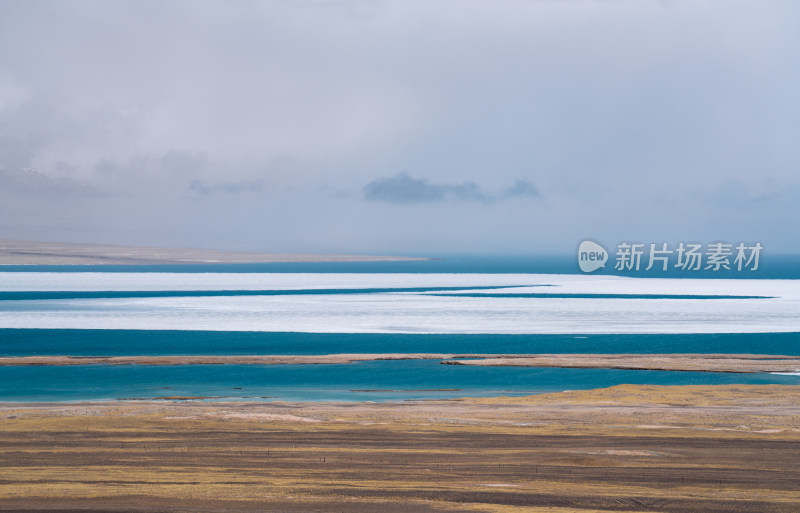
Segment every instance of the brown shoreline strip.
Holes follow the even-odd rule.
[[[372,262],[428,260],[424,258],[397,256],[352,255],[342,254],[286,254],[272,253],[224,251],[209,249],[148,247],[144,246],[123,246],[119,245],[46,242],[0,239],[0,266],[5,265],[131,265],[154,264],[200,264],[223,263],[308,262]]]
[[[696,371],[701,372],[747,373],[800,372],[800,358],[796,357],[765,358],[757,355],[731,355],[724,357],[717,355],[671,355],[667,354],[641,355],[591,355],[548,355],[525,357],[496,357],[471,360],[445,360],[440,363],[451,365],[538,367],[577,368],[596,368],[630,370]]]
[[[800,372],[800,357],[780,355],[716,354],[500,354],[382,353],[372,354],[286,355],[217,355],[123,356],[78,356],[56,355],[0,357],[0,366],[125,365],[290,365],[313,364],[346,364],[364,361],[395,360],[437,360],[446,365],[581,368],[590,368],[741,373]]]

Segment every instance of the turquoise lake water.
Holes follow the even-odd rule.
[[[568,294],[546,293],[547,285],[516,295],[513,286],[411,286],[249,290],[210,290],[191,286],[192,274],[239,273],[416,273],[574,273],[574,263],[561,259],[484,258],[470,257],[417,262],[318,264],[230,264],[174,266],[15,266],[2,269],[8,272],[91,273],[178,273],[189,276],[185,290],[136,289],[136,282],[124,289],[106,290],[95,282],[86,290],[3,288],[3,275],[9,284],[11,274],[0,273],[0,314],[25,326],[20,328],[0,327],[0,356],[44,355],[105,356],[126,355],[205,355],[375,353],[417,352],[436,353],[740,353],[800,355],[800,333],[581,333],[581,305],[613,305],[615,323],[625,321],[627,305],[636,305],[646,321],[649,304],[654,315],[674,305],[721,305],[709,309],[707,315],[724,319],[725,312],[742,304],[762,305],[759,294],[725,295],[707,292],[701,284],[694,293],[604,293]],[[184,396],[213,397],[222,400],[365,400],[378,401],[473,396],[512,395],[604,387],[625,383],[662,385],[775,383],[800,385],[800,376],[792,375],[456,366],[441,365],[436,361],[370,361],[343,365],[271,365],[111,366],[107,365],[0,367],[0,401],[67,401]],[[454,304],[435,300],[471,301],[475,312],[495,309],[498,301],[515,298],[532,308],[567,297],[573,310],[557,313],[573,333],[360,333],[324,332],[327,320],[348,311],[354,321],[372,312],[351,306],[372,297],[407,300],[421,310],[391,311],[393,327],[407,312],[410,326],[420,311],[447,322]],[[309,300],[326,308],[313,311],[314,333],[235,330],[236,316],[243,307],[240,303],[224,303],[222,299],[246,300],[273,297],[274,303],[255,303],[247,315],[258,318],[260,308],[279,308],[286,300],[303,307]],[[135,322],[139,311],[169,326],[171,317],[161,318],[160,309],[168,307],[197,325],[175,329],[115,329],[115,322]],[[673,277],[733,277],[798,279],[798,259],[776,259],[759,275],[669,275]],[[37,326],[56,315],[66,320],[81,315],[106,329],[42,329]],[[224,331],[198,328],[213,313]],[[295,305],[295,310],[271,311],[274,316],[312,315]],[[183,299],[202,302],[203,309],[192,310],[194,303],[158,303]],[[784,310],[764,311],[785,321],[793,315]],[[514,305],[496,325],[514,321]],[[101,280],[109,274],[86,274],[87,280]],[[732,309],[731,319],[741,319],[742,314]],[[702,318],[691,320],[695,328],[705,322]],[[758,313],[750,322],[766,322]]]
[[[740,374],[589,369],[564,369],[462,366],[443,365],[435,361],[408,360],[404,361],[376,361],[339,365],[242,365],[108,366],[0,367],[0,401],[62,401],[149,398],[180,396],[209,396],[226,400],[379,401],[475,396],[524,395],[547,392],[605,387],[623,383],[664,385],[800,383],[800,377],[762,374]]]
[[[446,255],[425,260],[382,262],[321,262],[208,264],[148,265],[86,265],[82,266],[66,265],[48,265],[36,266],[16,265],[2,266],[2,272],[27,272],[32,270],[54,272],[133,272],[207,273],[212,272],[241,273],[478,273],[500,274],[509,273],[566,274],[582,274],[577,264],[577,258],[573,255],[550,256],[532,255],[506,256],[502,255]],[[592,275],[610,275],[640,277],[659,277],[725,279],[800,279],[800,255],[790,255],[765,253],[762,257],[759,269],[755,271],[739,271],[735,269],[714,271],[705,269],[694,271],[670,267],[665,272],[656,267],[648,271],[643,268],[638,271],[616,271],[612,263],[605,268],[595,271]]]

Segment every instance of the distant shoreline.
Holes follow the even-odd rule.
[[[593,368],[612,369],[744,373],[797,372],[800,368],[800,357],[776,355],[729,354],[466,354],[413,353],[378,353],[370,354],[282,355],[186,355],[164,356],[160,355],[118,356],[87,356],[45,355],[0,357],[0,366],[130,365],[279,365],[326,364],[348,364],[357,362],[383,360],[440,360],[440,364],[455,365],[571,368]]]
[[[0,239],[0,271],[4,265],[119,265],[255,263],[334,262],[378,262],[427,260],[427,258],[411,257],[334,254],[306,254],[235,252],[206,249],[174,248],[46,242]]]

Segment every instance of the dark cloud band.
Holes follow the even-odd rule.
[[[365,200],[399,204],[413,204],[439,202],[450,200],[471,201],[490,203],[513,198],[536,198],[540,196],[539,192],[535,185],[525,180],[518,180],[511,186],[500,194],[490,194],[477,184],[470,181],[448,184],[442,184],[432,183],[426,179],[414,178],[404,172],[390,177],[373,180],[363,188]]]

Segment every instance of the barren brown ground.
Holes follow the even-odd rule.
[[[593,511],[731,512],[796,512],[800,500],[800,387],[774,385],[670,387],[624,385],[607,389],[523,397],[389,403],[255,403],[151,402],[0,405],[0,511],[326,511],[349,512],[384,511],[588,512]]]

